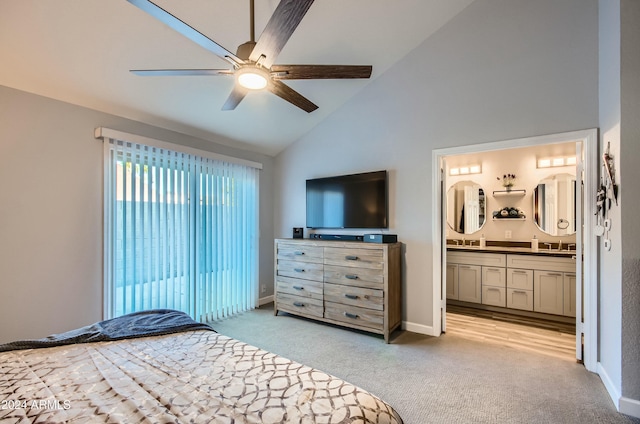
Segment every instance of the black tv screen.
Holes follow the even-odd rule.
[[[306,224],[307,228],[319,229],[324,228],[332,229],[343,228],[388,228],[387,174],[387,170],[365,173],[313,179],[306,180]]]

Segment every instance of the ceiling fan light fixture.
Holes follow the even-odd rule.
[[[268,82],[269,74],[261,68],[255,67],[247,67],[239,69],[236,73],[237,81],[241,86],[251,90],[259,90],[263,89],[267,86]]]

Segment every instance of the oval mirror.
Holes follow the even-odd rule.
[[[535,188],[533,194],[533,199],[534,221],[541,231],[554,236],[570,235],[576,233],[576,176],[568,174],[556,174],[543,179]]]
[[[462,234],[472,234],[478,231],[485,224],[485,194],[480,185],[472,181],[460,181],[451,186],[447,193],[447,222],[450,228],[455,231]]]

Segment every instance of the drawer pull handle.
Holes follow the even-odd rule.
[[[358,315],[357,314],[353,314],[348,312],[344,312],[344,315],[349,318],[353,319],[357,319],[358,317]]]
[[[527,272],[523,270],[512,270],[513,273],[522,274],[526,274]]]
[[[305,272],[305,270],[300,268],[294,268],[294,271],[300,273]]]
[[[292,287],[296,290],[302,290],[305,289],[301,286],[294,286]]]
[[[348,260],[354,261],[359,259],[358,256],[350,255],[345,256],[345,259]]]
[[[305,254],[304,252],[300,251],[296,251],[295,250],[294,255],[299,256],[301,256]]]
[[[513,293],[524,294],[528,294],[525,291],[521,290],[513,290]]]
[[[304,303],[300,302],[296,302],[298,301],[294,302],[293,301],[293,305],[297,307],[304,307],[305,305]]]
[[[358,299],[358,296],[357,295],[349,294],[344,294],[345,297],[351,299],[356,300],[354,299]]]
[[[347,274],[346,276],[345,274],[345,278],[352,280],[354,280],[358,279],[358,276],[356,275],[351,274]]]
[[[562,276],[562,274],[558,273],[547,273],[548,276],[552,276],[557,277]]]
[[[468,266],[459,265],[459,268],[462,269],[469,269],[472,267]]]

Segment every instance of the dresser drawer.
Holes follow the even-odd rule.
[[[333,248],[331,249],[326,249],[324,255],[324,261],[325,265],[334,265],[338,266],[351,267],[380,270],[384,269],[384,264],[383,251],[380,249],[368,249],[346,248]]]
[[[383,329],[384,325],[384,315],[383,311],[362,308],[354,306],[331,302],[325,302],[325,317],[332,320],[348,323],[351,325],[369,328],[377,330]]]
[[[280,310],[301,315],[322,318],[323,316],[323,301],[315,299],[279,293],[276,293],[278,309]]]
[[[321,282],[323,279],[323,264],[296,261],[284,260],[278,260],[277,265],[277,277],[283,276]]]
[[[344,284],[353,286],[375,288],[382,288],[384,284],[384,277],[381,270],[373,269],[326,265],[324,268],[324,281],[327,283],[340,284]]]
[[[321,282],[297,279],[283,276],[279,276],[276,282],[276,290],[278,293],[282,293],[307,298],[312,298],[322,300],[323,298],[323,286]]]
[[[382,290],[370,289],[350,286],[333,284],[325,284],[324,289],[324,297],[325,301],[360,307],[369,309],[384,310],[384,295]]]
[[[324,248],[316,246],[309,246],[292,243],[277,243],[277,259],[290,260],[301,262],[306,262],[322,264],[323,260]]]

